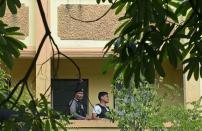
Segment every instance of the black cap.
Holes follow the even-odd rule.
[[[81,81],[78,81],[76,87],[74,91],[75,93],[80,92],[84,92],[84,90],[82,86],[83,80],[79,80]]]
[[[75,93],[80,92],[84,92],[84,89],[81,87],[79,87],[75,89]]]

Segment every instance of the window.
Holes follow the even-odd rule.
[[[65,112],[65,111],[68,106],[69,101],[74,97],[74,92],[75,90],[78,85],[78,79],[52,79],[52,105],[53,109],[57,110],[58,111]],[[83,98],[84,107],[86,110],[87,111],[88,104],[87,99],[88,101],[88,80],[86,79],[85,78],[81,84],[82,88],[83,86],[84,92],[84,100]]]

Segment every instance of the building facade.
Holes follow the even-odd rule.
[[[108,41],[114,37],[114,32],[120,23],[118,21],[118,16],[115,16],[113,11],[111,11],[101,19],[97,21],[88,23],[79,21],[80,20],[86,21],[96,19],[108,10],[110,6],[108,3],[97,5],[95,0],[42,0],[42,2],[52,35],[61,52],[70,57],[77,63],[81,71],[81,78],[87,80],[87,94],[92,104],[98,103],[97,95],[99,91],[106,91],[110,93],[110,102],[109,107],[114,108],[114,98],[111,93],[110,81],[111,83],[113,71],[109,71],[104,76],[102,73],[102,69],[105,59],[103,56],[103,48]],[[31,62],[32,61],[41,40],[45,32],[38,9],[38,7],[35,0],[20,0],[23,4],[22,8],[19,10],[17,15],[11,15],[8,11],[3,19],[12,26],[19,26],[25,35],[25,36],[18,39],[22,40],[27,45],[27,49],[23,50],[19,59],[16,60],[13,70],[11,72],[14,82],[16,82],[23,77]],[[178,85],[181,90],[181,96],[174,96],[168,101],[172,100],[171,104],[176,103],[181,104],[190,102],[198,99],[202,94],[202,82],[200,78],[197,82],[192,77],[190,81],[186,81],[186,75],[182,74],[182,65],[175,69],[167,63],[163,63],[166,70],[166,76],[163,82],[165,83]],[[54,62],[51,58],[52,54],[52,47],[49,39],[47,39],[43,47],[38,60],[30,78],[29,83],[32,87],[38,98],[40,93],[44,93],[50,86],[53,81],[52,77],[54,72],[53,67]],[[72,80],[78,79],[78,72],[71,62],[61,56],[57,76],[57,80],[71,81]],[[104,129],[109,130],[117,130],[113,124],[103,123],[99,124],[104,126],[96,130]],[[53,89],[49,89],[47,94],[48,94],[50,100],[53,101]],[[91,104],[87,101],[88,114],[91,114]],[[95,130],[92,123],[84,130]],[[86,124],[74,125],[76,127],[85,127]],[[164,92],[163,83],[161,83],[160,91]],[[57,90],[57,86],[53,87]],[[64,99],[59,101],[65,101]],[[73,18],[80,19],[76,20]]]

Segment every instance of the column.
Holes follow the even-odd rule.
[[[196,101],[201,97],[202,85],[202,81],[200,77],[197,81],[193,78],[195,77],[193,75],[189,81],[187,81],[187,74],[184,74],[183,78],[184,88],[184,103],[188,106],[186,107],[190,107],[190,102]]]
[[[40,65],[43,63],[48,59],[50,58],[51,54],[51,47],[50,43],[49,38],[47,38],[40,53],[39,57],[36,63],[36,97],[39,98],[40,98],[40,94],[44,94],[46,90],[50,87],[51,81],[51,62],[50,60],[45,63],[46,64]],[[37,50],[40,43],[45,33],[45,31],[43,23],[39,12],[37,2],[35,7],[36,11],[36,22],[36,35],[35,33],[36,39],[36,50]],[[50,13],[49,7],[50,5],[50,1],[48,0],[41,0],[45,13],[45,14],[47,18],[48,23],[50,23],[50,17],[49,19]],[[51,89],[50,88],[46,95],[50,101],[51,96],[50,98],[51,93]]]

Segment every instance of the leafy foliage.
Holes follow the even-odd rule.
[[[97,0],[95,1],[99,4],[102,2],[106,2],[107,0]],[[111,3],[114,1],[112,0],[108,0],[108,2]]]
[[[69,117],[63,115],[63,114],[52,109],[49,103],[43,94],[40,100],[33,98],[28,86],[27,82],[28,76],[29,78],[29,73],[27,73],[21,86],[17,86],[12,89],[6,82],[5,74],[0,68],[0,79],[3,79],[0,82],[0,100],[1,102],[12,96],[9,100],[4,103],[6,104],[1,104],[0,111],[0,129],[3,130],[35,130],[39,131],[60,130],[67,130],[66,126],[69,122]],[[22,50],[26,47],[25,44],[15,38],[15,36],[24,35],[19,32],[20,27],[10,27],[1,20],[0,21],[0,59],[5,63],[7,67],[12,68],[13,64],[14,57],[17,58],[20,54],[20,50]],[[17,14],[17,8],[21,8],[21,4],[19,0],[0,0],[0,17],[3,17],[5,15],[6,9],[9,9],[12,14]],[[22,102],[18,102],[19,98],[21,98],[21,94],[26,86],[31,97],[31,101],[27,99]],[[9,95],[14,93],[18,96]],[[17,91],[17,88],[20,88],[20,92]]]
[[[0,68],[0,91],[1,89],[0,94],[0,100],[4,99],[8,94],[9,92],[9,80],[10,76],[7,74]],[[8,102],[7,106],[4,106],[4,109],[6,107],[10,107]],[[14,100],[12,99],[11,99],[12,101]]]
[[[16,58],[20,56],[20,50],[24,50],[22,49],[27,47],[25,45],[24,43],[20,41],[13,37],[16,36],[23,35],[23,34],[19,32],[20,27],[10,27],[1,20],[0,21],[0,58],[6,65],[8,67],[11,69],[13,65],[13,61],[14,57]],[[17,7],[20,8],[21,6],[21,4],[19,0],[0,0],[0,17],[3,17],[5,13],[6,7],[6,3],[8,7],[12,14],[16,14],[17,12]]]
[[[9,113],[11,114],[6,114],[7,118],[9,115],[10,117],[5,120],[1,121],[0,124],[1,129],[6,130],[29,130],[46,131],[55,130],[53,131],[62,130],[67,130],[67,128],[66,126],[69,122],[69,118],[65,116],[58,112],[51,109],[49,104],[44,96],[40,96],[42,97],[41,101],[32,101],[32,100],[28,102],[24,101],[24,104],[18,105],[17,106],[14,110],[5,109],[3,110],[4,112],[1,111],[1,113]],[[36,108],[40,109],[38,113],[36,112]],[[34,104],[37,102],[37,105]]]
[[[141,77],[144,76],[149,83],[154,83],[155,75],[156,72],[163,77],[166,75],[162,66],[162,62],[169,60],[170,63],[176,68],[180,64],[184,64],[185,66],[184,72],[188,72],[187,80],[188,78],[189,80],[193,73],[196,80],[201,76],[202,77],[201,55],[202,49],[201,39],[202,33],[201,26],[202,28],[201,17],[202,1],[198,0],[127,0],[118,0],[113,3],[112,7],[117,15],[121,12],[124,12],[124,16],[119,17],[119,21],[123,23],[115,32],[118,36],[110,41],[105,47],[106,53],[112,46],[113,50],[113,58],[117,64],[115,66],[114,81],[120,74],[120,72],[124,72],[125,80],[125,84],[127,88],[129,81],[134,80],[138,86],[141,81]]]
[[[167,129],[175,131],[185,130],[188,131],[190,130],[199,131],[202,129],[202,123],[201,125],[202,120],[201,111],[202,113],[201,103],[202,96],[199,100],[191,103],[192,108],[189,109],[183,106],[168,106],[162,107],[158,114],[153,117],[149,124],[154,125],[156,125],[156,128],[162,128],[162,126],[160,123],[164,122],[164,126],[165,124],[166,123],[170,123],[170,127]]]
[[[128,131],[126,130],[135,131],[150,128],[148,124],[150,119],[160,110],[161,101],[160,97],[158,97],[155,87],[153,87],[147,83],[142,83],[140,88],[134,88],[134,86],[130,86],[129,88],[125,88],[123,87],[120,89],[114,88],[113,92],[116,97],[115,98],[115,110],[112,111],[110,115],[114,120],[118,121],[118,125],[122,131]]]
[[[16,14],[17,12],[17,8],[20,8],[21,6],[20,0],[0,0],[0,17],[3,17],[5,15],[6,7],[8,7],[8,8],[12,14]]]
[[[0,21],[0,57],[3,62],[11,69],[13,64],[13,58],[16,57],[16,58],[20,56],[20,50],[22,50],[26,47],[25,44],[15,38],[14,38],[11,36],[22,35],[24,34],[18,32],[18,30],[21,28],[17,27],[8,27],[8,25],[4,23],[2,22],[4,21]]]
[[[201,99],[195,102],[191,103],[192,107],[189,109],[181,105],[169,105],[163,106],[164,98],[159,96],[157,92],[157,88],[153,86],[146,82],[140,84],[140,88],[134,88],[137,87],[133,84],[128,88],[123,87],[117,89],[117,82],[115,88],[114,86],[113,92],[115,96],[115,110],[111,110],[110,117],[118,122],[118,126],[122,131],[126,131],[131,130],[129,131],[153,130],[168,130],[179,131],[183,130],[185,131],[194,130],[198,131],[202,129],[202,123],[201,125],[202,120],[201,111],[202,113]],[[118,84],[121,84],[123,86],[123,83],[120,81]]]
[[[58,112],[54,110],[50,107],[50,104],[45,97],[45,96],[41,95],[41,99],[39,101],[38,99],[34,100],[23,100],[23,103],[17,103],[16,107],[12,110],[11,106],[15,101],[16,97],[12,97],[12,99],[3,106],[1,106],[0,111],[0,129],[3,130],[10,130],[8,131],[14,130],[12,131],[19,130],[29,130],[46,131],[55,130],[53,131],[62,130],[67,130],[66,126],[69,122],[69,117],[65,116],[61,113]],[[1,68],[0,70],[0,101],[4,100],[8,95],[11,89],[8,84],[7,82],[8,78],[8,76]],[[39,110],[37,112],[36,108],[37,109]]]

